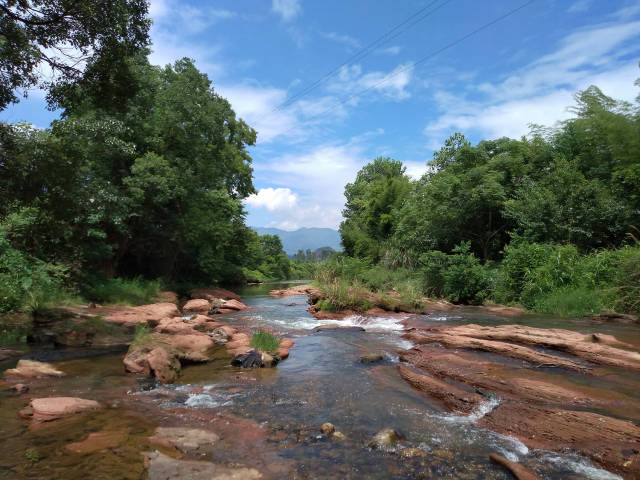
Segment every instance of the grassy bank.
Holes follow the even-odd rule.
[[[445,299],[454,303],[477,305],[488,303],[523,305],[530,311],[568,316],[582,316],[597,313],[603,310],[636,314],[640,314],[640,246],[629,246],[615,250],[603,250],[581,255],[574,246],[515,242],[506,246],[503,261],[482,263],[463,245],[449,255],[435,250],[423,254],[416,268],[390,268],[351,257],[339,256],[322,264],[316,271],[315,282],[324,294],[317,304],[319,309],[332,311],[349,310],[364,311],[374,305],[390,310],[419,310],[425,297]]]

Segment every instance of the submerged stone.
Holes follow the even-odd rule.
[[[194,480],[255,480],[263,478],[262,474],[257,469],[241,467],[228,467],[210,462],[200,461],[177,460],[158,452],[145,454],[146,462],[148,466],[148,480],[181,480],[185,479]]]
[[[257,368],[261,367],[263,362],[262,355],[259,351],[254,349],[246,353],[242,353],[235,356],[231,362],[232,365],[244,368]]]
[[[391,448],[397,444],[401,437],[394,429],[387,428],[378,432],[368,443],[368,447],[374,449],[387,449]]]
[[[369,353],[360,356],[360,362],[366,364],[374,363],[382,361],[384,358],[383,354],[377,353]]]
[[[197,450],[205,446],[210,446],[219,441],[220,437],[216,434],[207,430],[175,427],[158,427],[155,431],[153,436],[149,438],[149,442],[153,445],[163,446],[169,448],[175,448],[184,453],[191,450]]]

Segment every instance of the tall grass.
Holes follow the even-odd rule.
[[[112,305],[139,305],[152,303],[162,289],[163,286],[160,280],[148,280],[141,277],[135,277],[130,279],[124,278],[98,279],[94,279],[88,282],[84,289],[85,296],[89,299],[100,303]]]
[[[280,342],[274,335],[268,332],[261,330],[259,330],[252,334],[252,337],[250,341],[251,346],[261,351],[266,352],[274,352],[278,350]]]

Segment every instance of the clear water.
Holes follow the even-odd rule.
[[[344,324],[362,326],[365,332],[332,330],[312,334],[314,327],[332,322],[315,320],[306,310],[306,296],[271,298],[267,290],[287,285],[259,285],[241,290],[244,302],[255,308],[223,318],[232,325],[266,328],[296,341],[289,358],[274,369],[242,370],[231,367],[223,349],[212,363],[186,366],[177,385],[164,386],[123,373],[121,352],[68,359],[49,352],[48,357],[70,376],[33,384],[32,396],[70,395],[98,399],[108,407],[102,411],[58,421],[39,429],[29,429],[28,423],[15,415],[29,398],[0,395],[0,478],[40,478],[63,479],[98,478],[145,478],[139,453],[148,449],[143,440],[156,425],[175,425],[208,428],[219,433],[223,440],[201,459],[252,466],[261,470],[266,478],[330,479],[341,478],[399,479],[418,478],[485,479],[512,479],[505,471],[489,462],[488,455],[495,451],[536,471],[542,478],[609,479],[620,478],[595,467],[585,457],[530,450],[519,441],[476,426],[474,421],[498,406],[500,399],[489,401],[467,418],[448,414],[401,379],[397,373],[398,351],[412,346],[402,338],[402,318],[347,318]],[[102,451],[87,455],[68,453],[63,446],[104,428],[127,430],[127,442],[117,451]],[[499,318],[470,310],[421,318],[423,322],[478,323],[504,322]],[[370,450],[366,445],[371,437],[382,428],[393,428],[404,436],[399,445],[389,451]],[[320,425],[329,421],[347,437],[345,441],[331,441],[320,433]],[[376,364],[361,364],[358,357],[371,352],[382,353],[385,360]],[[426,452],[424,457],[402,458],[396,451],[408,447],[420,448]],[[41,457],[36,461],[28,460],[27,452],[36,450]],[[535,325],[548,320],[544,318],[525,319]],[[5,362],[0,368],[9,368],[12,362]]]

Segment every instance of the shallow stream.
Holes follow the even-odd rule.
[[[189,426],[211,429],[220,435],[223,441],[199,459],[258,468],[266,478],[319,479],[386,479],[431,478],[470,479],[508,479],[513,477],[487,460],[492,451],[528,466],[545,479],[612,479],[621,478],[597,468],[586,459],[577,455],[528,450],[520,441],[477,427],[473,421],[497,406],[499,399],[489,400],[470,417],[452,416],[408,385],[397,373],[398,350],[412,347],[410,343],[401,338],[402,318],[347,318],[346,323],[365,327],[365,332],[333,329],[313,334],[312,328],[335,321],[317,321],[307,312],[306,296],[294,296],[275,299],[267,294],[272,285],[250,286],[240,292],[245,303],[255,308],[220,318],[232,325],[262,326],[296,341],[289,358],[273,369],[243,370],[231,367],[223,347],[212,363],[188,365],[176,385],[164,386],[124,373],[121,360],[124,352],[56,351],[32,352],[33,357],[52,362],[69,376],[34,384],[28,397],[0,392],[0,478],[95,479],[145,479],[140,452],[150,450],[144,441],[157,425]],[[48,423],[34,429],[16,415],[32,396],[74,396],[99,400],[110,408]],[[105,430],[123,432],[125,441],[117,448],[86,454],[71,453],[64,446],[84,439],[88,433]],[[418,318],[424,323],[516,323],[499,317],[466,310]],[[405,437],[393,451],[370,450],[366,442],[382,428],[393,428]],[[631,344],[640,340],[630,327],[605,325],[601,330]],[[329,440],[319,432],[323,422],[330,422],[347,437],[344,441]],[[359,357],[366,353],[383,353],[384,361],[374,364],[360,364]],[[516,321],[540,326],[554,321],[549,317],[527,317]],[[397,451],[409,447],[419,448],[427,454],[405,459]],[[556,320],[553,326],[581,330],[581,321],[559,325]],[[0,370],[12,367],[15,361],[0,363]]]

